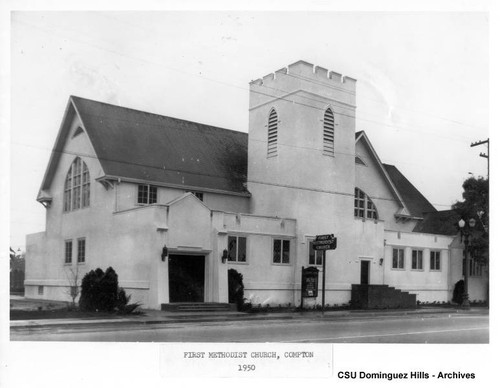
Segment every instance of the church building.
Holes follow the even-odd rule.
[[[356,80],[301,60],[250,83],[249,134],[70,96],[37,199],[46,209],[46,231],[27,236],[25,295],[32,298],[69,300],[70,277],[77,273],[80,278],[91,269],[113,267],[118,274],[120,286],[144,307],[158,309],[168,303],[228,303],[228,269],[234,269],[243,276],[245,298],[254,305],[311,306],[321,303],[323,261],[326,261],[325,282],[325,300],[331,306],[353,303],[353,289],[359,284],[392,290],[388,297],[396,299],[409,292],[420,302],[447,302],[451,300],[455,283],[461,279],[463,246],[457,231],[439,233],[424,221],[438,213],[429,201],[410,183],[396,166],[385,164],[380,160],[366,133],[356,130]],[[472,259],[469,286],[470,300],[486,300],[487,271]],[[319,293],[314,296],[302,293],[302,271],[310,267],[319,269]],[[312,243],[316,235],[334,234],[337,239],[336,250],[314,251]]]

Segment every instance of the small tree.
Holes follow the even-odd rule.
[[[75,271],[73,268],[70,268],[68,272],[66,274],[68,281],[69,286],[68,287],[67,294],[71,297],[72,301],[71,303],[71,307],[74,308],[76,307],[76,300],[80,294],[79,277],[79,275],[78,266]]]
[[[473,218],[477,221],[477,225],[471,236],[469,247],[470,251],[474,258],[478,259],[484,264],[488,264],[489,258],[489,180],[481,177],[477,178],[472,177],[465,180],[463,184],[463,192],[462,196],[464,200],[458,202],[453,205],[453,209],[459,214],[462,219],[466,221]]]
[[[10,248],[10,291],[19,292],[24,292],[25,267],[25,253],[21,252],[19,248],[17,252]]]

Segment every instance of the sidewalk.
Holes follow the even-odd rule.
[[[409,310],[355,310],[327,311],[323,314],[319,311],[252,313],[230,312],[207,312],[183,313],[154,310],[144,310],[144,315],[131,315],[114,318],[98,319],[89,318],[73,319],[54,319],[22,320],[10,321],[11,329],[52,327],[57,326],[75,326],[104,325],[147,325],[181,323],[221,322],[242,321],[263,321],[270,320],[315,319],[334,320],[364,318],[391,317],[399,317],[408,315],[449,314],[475,314],[488,315],[490,309],[483,307],[476,307],[466,310],[455,307],[427,307]]]

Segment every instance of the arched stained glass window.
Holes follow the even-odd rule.
[[[90,206],[90,182],[89,171],[86,164],[77,156],[73,162],[67,174],[64,186],[64,211],[67,212]]]
[[[277,149],[278,133],[278,115],[273,107],[269,115],[268,122],[268,141],[267,156],[269,157],[273,156],[277,156],[277,152],[278,148]]]
[[[370,198],[361,190],[359,188],[355,188],[354,211],[355,217],[358,217],[372,219],[378,219],[378,213],[374,204]]]

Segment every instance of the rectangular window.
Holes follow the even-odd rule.
[[[273,263],[280,264],[290,264],[290,240],[273,239]]]
[[[88,207],[90,203],[90,181],[88,168],[87,170],[85,165],[84,167],[83,177],[82,192],[82,207]]]
[[[482,276],[482,266],[478,260],[473,258],[471,258],[470,261],[470,276]]]
[[[65,242],[65,263],[67,264],[71,264],[72,262],[72,240],[68,240],[66,241]]]
[[[73,189],[72,198],[73,202],[72,205],[72,209],[78,209],[80,208],[81,200],[81,163],[76,163],[74,172],[73,181]]]
[[[85,261],[85,257],[86,253],[85,251],[86,249],[85,238],[82,238],[77,240],[78,241],[77,248],[77,263],[84,263]]]
[[[469,260],[469,276],[475,276],[477,277],[482,276],[482,265],[477,259],[470,257]],[[465,250],[463,253],[463,269],[462,273],[465,277]]]
[[[235,262],[246,262],[246,237],[230,236],[228,238],[228,261]]]
[[[422,270],[423,268],[423,251],[421,250],[412,250],[412,267],[410,267],[414,270]]]
[[[69,175],[65,182],[64,195],[64,211],[70,211],[71,209],[71,199],[72,183],[72,179]]]
[[[430,254],[430,270],[439,271],[441,270],[440,259],[440,252],[438,251],[431,251]]]
[[[141,204],[153,204],[157,203],[157,187],[149,185],[139,185],[138,188],[138,203]]]
[[[483,266],[480,261],[474,258],[470,257],[469,260],[469,276],[475,276],[479,277],[482,276],[482,270]],[[465,276],[465,249],[463,252],[462,271],[462,275]]]
[[[313,246],[312,241],[309,241],[309,265],[315,265],[319,266],[323,265],[323,261],[325,253],[325,251],[317,251],[313,250]]]
[[[395,269],[404,269],[404,260],[405,262],[404,255],[404,249],[399,249],[395,248],[394,250],[393,248],[393,259],[392,268]]]
[[[372,219],[377,219],[377,215],[373,202],[372,203],[369,199],[367,202],[367,218]]]
[[[44,286],[38,286],[38,295],[43,295],[44,293]]]
[[[365,215],[365,193],[360,190],[356,188],[355,191],[354,211],[354,215],[357,217],[364,217]]]

